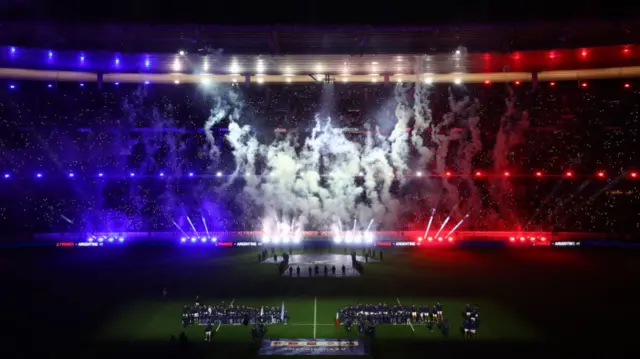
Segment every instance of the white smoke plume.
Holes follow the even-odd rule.
[[[413,145],[426,161],[428,153],[421,138],[430,120],[430,115],[421,104],[412,106],[409,95],[411,87],[407,85],[398,85],[395,92],[396,96],[395,127],[387,139],[377,131],[370,131],[363,141],[349,139],[337,124],[330,118],[316,116],[310,135],[291,133],[277,136],[270,144],[260,141],[249,125],[242,124],[242,105],[235,90],[216,93],[215,106],[204,127],[206,132],[212,158],[217,158],[219,154],[211,128],[225,120],[229,120],[227,140],[233,151],[235,169],[222,188],[227,189],[236,181],[242,181],[244,185],[237,199],[243,206],[255,206],[266,222],[261,225],[272,230],[277,218],[293,220],[296,226],[308,226],[312,228],[328,228],[337,221],[367,223],[372,219],[376,225],[393,226],[401,209],[400,202],[391,192],[394,182],[404,183],[404,173],[412,170],[409,166],[410,149]],[[418,124],[410,134],[407,129],[414,118]],[[426,99],[425,90],[421,90],[414,100]]]
[[[330,229],[337,233],[350,230],[348,223],[366,224],[373,220],[376,227],[395,228],[404,211],[410,211],[414,204],[407,205],[401,195],[403,186],[407,184],[405,173],[428,169],[435,163],[435,173],[440,174],[450,171],[464,176],[432,180],[427,198],[434,205],[440,203],[444,211],[454,210],[453,216],[459,217],[471,209],[481,211],[483,205],[481,191],[472,179],[474,160],[482,150],[478,101],[468,97],[457,100],[450,88],[448,110],[441,121],[434,121],[429,102],[429,86],[421,84],[398,84],[394,90],[395,110],[391,135],[385,136],[372,124],[363,125],[369,130],[364,137],[350,138],[333,119],[317,114],[313,120],[313,126],[309,132],[291,132],[277,135],[256,133],[244,118],[237,88],[216,92],[216,104],[205,126],[213,159],[219,156],[214,136],[210,134],[212,127],[228,120],[228,132],[226,139],[232,150],[235,168],[221,188],[226,191],[236,189],[232,195],[245,211],[245,224],[253,228],[261,226],[272,232],[280,230],[277,223],[288,223],[289,229]],[[519,115],[516,127],[509,125],[501,129],[494,152],[496,169],[505,167],[504,153],[517,144],[527,126],[526,112]],[[513,117],[513,101],[509,101],[506,117]],[[255,222],[259,217],[264,223]]]

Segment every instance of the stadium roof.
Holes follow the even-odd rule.
[[[624,22],[590,21],[586,22],[541,23],[522,25],[417,26],[343,26],[267,25],[247,26],[185,25],[75,24],[36,22],[7,22],[1,24],[0,44],[7,46],[17,46],[63,50],[93,51],[98,50],[128,53],[174,53],[180,49],[193,53],[209,54],[220,53],[239,55],[248,54],[276,55],[299,54],[425,54],[448,53],[463,46],[469,52],[489,52],[506,53],[515,51],[588,47],[640,43],[640,22],[634,21]]]

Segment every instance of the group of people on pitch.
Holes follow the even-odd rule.
[[[342,309],[339,313],[339,323],[345,326],[347,332],[351,330],[352,325],[357,325],[360,332],[364,332],[367,328],[381,324],[389,324],[424,325],[428,330],[433,331],[435,327],[442,331],[444,336],[448,336],[450,329],[448,320],[444,317],[442,304],[438,303],[432,307],[425,305],[387,305],[381,303],[377,305],[362,305],[350,306]],[[478,306],[473,306],[467,305],[464,312],[465,318],[463,324],[463,331],[466,338],[474,338],[480,323]]]
[[[195,305],[191,306],[186,305],[183,307],[182,322],[183,328],[192,325],[213,325],[234,324],[238,325],[243,324],[245,325],[287,323],[288,314],[286,310],[282,316],[282,308],[270,307],[265,307],[257,308],[246,306],[235,306],[231,304],[227,306],[224,302],[216,305],[208,305],[201,303],[196,299]]]
[[[320,268],[317,264],[313,267],[310,266],[307,268],[308,272],[308,276],[310,277],[314,275],[316,276],[320,276]],[[325,265],[323,270],[324,276],[328,276],[330,271],[332,276],[336,276],[337,269],[334,264],[330,269],[327,265]],[[295,267],[296,276],[301,277],[301,270],[300,266]],[[346,271],[347,269],[345,265],[342,265],[341,270],[342,276],[346,276]],[[288,269],[289,276],[293,276],[294,268],[290,265]]]

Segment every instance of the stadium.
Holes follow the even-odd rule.
[[[249,358],[263,355],[362,356],[389,358],[426,356],[513,355],[537,357],[554,353],[628,355],[638,310],[632,283],[639,273],[637,257],[640,211],[638,139],[640,91],[640,40],[628,24],[600,22],[511,26],[428,27],[320,26],[71,25],[7,22],[0,38],[0,269],[4,284],[3,311],[14,357],[35,355],[109,357],[124,356]]]

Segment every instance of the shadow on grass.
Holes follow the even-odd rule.
[[[471,341],[432,342],[408,340],[377,340],[372,343],[368,357],[377,358],[418,358],[435,357],[458,358],[479,357],[490,354],[492,358],[538,358],[550,355],[564,355],[594,357],[600,356],[607,357],[617,356],[630,357],[638,354],[639,350],[623,345],[612,345],[612,343],[582,343],[578,342],[555,344],[537,342]],[[189,340],[182,342],[178,340],[163,342],[137,342],[133,343],[119,342],[86,343],[75,342],[70,337],[67,342],[47,343],[47,345],[30,346],[25,344],[12,349],[13,357],[83,358],[204,358],[258,358],[259,344],[246,342],[221,342],[213,340],[209,343]]]

